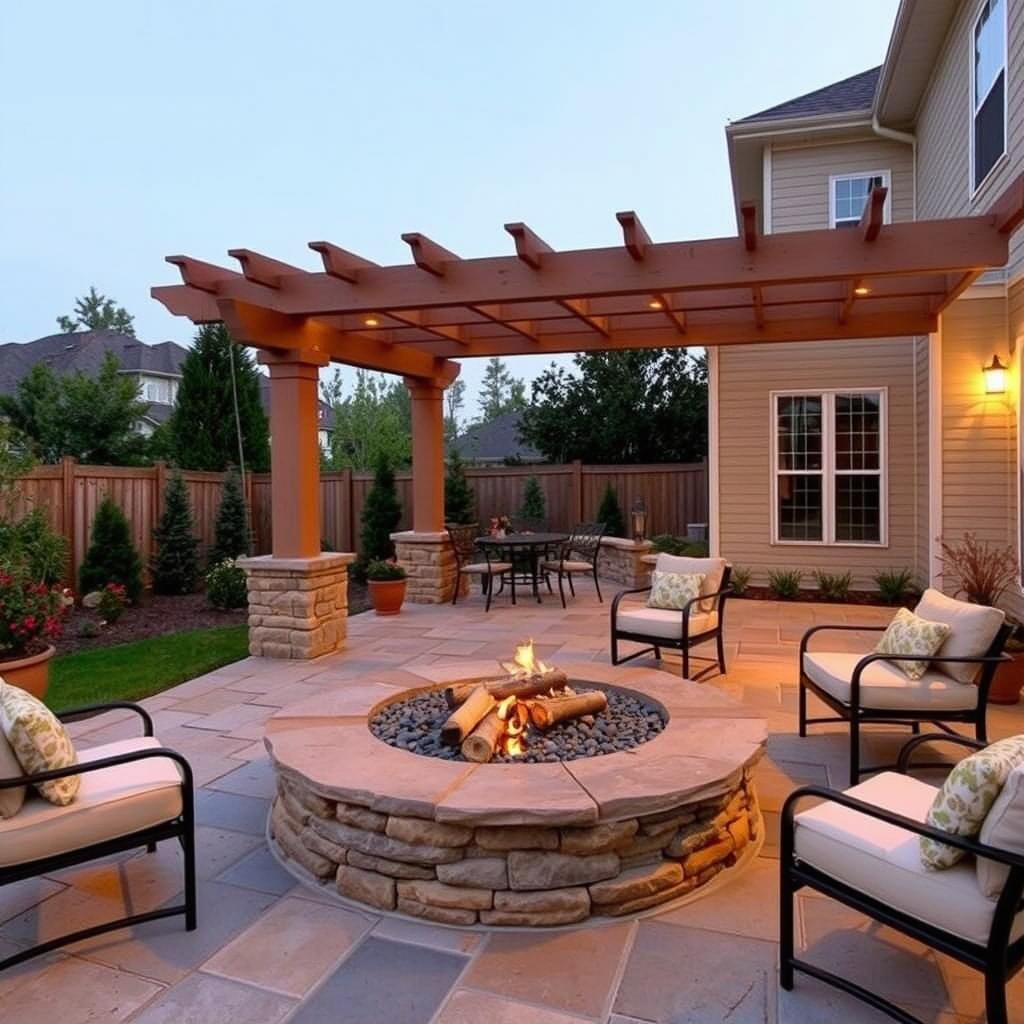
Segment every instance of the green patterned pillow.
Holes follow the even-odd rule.
[[[927,824],[950,834],[971,837],[978,835],[990,810],[1014,768],[1024,763],[1024,734],[998,741],[959,762],[952,770],[935,799],[926,819]],[[965,856],[964,852],[946,844],[922,836],[919,840],[922,864],[931,871],[952,867]]]
[[[656,570],[652,573],[652,587],[647,603],[649,607],[673,610],[682,610],[687,603],[700,595],[702,584],[705,578],[705,574],[664,572]]]
[[[919,661],[896,660],[892,663],[913,680],[919,680],[928,669],[929,659],[939,651],[951,631],[949,624],[928,621],[919,617],[907,609],[901,608],[890,623],[876,647],[876,653],[888,655],[920,655],[924,659]]]
[[[25,691],[0,680],[0,727],[25,773],[30,774],[66,767],[77,763],[77,754],[63,725],[44,704]],[[59,806],[70,804],[78,792],[81,778],[76,775],[43,783],[36,787],[41,796],[50,802]]]

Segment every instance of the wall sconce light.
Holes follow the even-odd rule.
[[[642,498],[638,498],[632,503],[631,514],[631,518],[632,532],[634,541],[640,542],[645,540],[646,530],[646,519],[647,515],[645,503]]]
[[[1000,360],[997,354],[994,354],[991,363],[983,367],[983,372],[986,394],[995,395],[1004,394],[1007,389],[1006,377],[1008,368]]]

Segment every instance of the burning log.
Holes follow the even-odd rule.
[[[450,746],[458,746],[495,707],[495,699],[483,685],[476,684],[467,698],[447,719],[441,729],[441,741]]]
[[[596,690],[584,693],[561,697],[554,697],[532,702],[530,709],[531,720],[537,728],[547,729],[561,721],[590,714],[598,714],[607,708],[607,695],[602,691]]]
[[[458,683],[445,689],[445,697],[449,707],[455,708],[467,701],[476,689],[482,687],[495,700],[501,701],[511,696],[522,698],[546,693],[552,690],[563,690],[568,684],[568,678],[565,672],[557,669],[550,669],[540,674],[524,677],[510,676],[470,683]]]
[[[498,708],[493,708],[461,743],[461,753],[467,760],[477,763],[486,763],[492,759],[506,731],[506,721],[500,716]]]

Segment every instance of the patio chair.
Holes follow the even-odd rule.
[[[492,560],[489,551],[485,548],[478,548],[476,542],[480,534],[479,524],[458,525],[448,524],[446,528],[455,555],[458,576],[453,594],[452,605],[456,605],[459,592],[459,582],[462,576],[480,575],[482,590],[485,596],[485,611],[489,611],[492,598],[494,577],[503,582],[507,574],[511,579],[511,593],[512,603],[516,604],[516,586],[511,562]]]
[[[892,765],[861,766],[860,733],[863,724],[905,724],[917,733],[923,721],[949,732],[954,731],[942,723],[973,724],[977,740],[987,742],[986,714],[989,690],[998,664],[1008,659],[1002,652],[1011,631],[1001,610],[957,601],[929,588],[918,605],[915,613],[927,620],[948,623],[952,629],[938,655],[925,660],[919,655],[905,655],[809,650],[810,639],[821,632],[885,631],[886,625],[815,625],[803,635],[799,649],[799,735],[806,738],[808,725],[839,721],[849,722],[849,785],[856,785],[862,775],[882,770]],[[836,714],[828,717],[807,718],[807,691],[812,692]],[[897,662],[929,660],[929,668],[919,680],[912,680],[898,667]]]
[[[906,775],[912,753],[919,745],[937,740],[979,749],[985,744],[961,735],[941,733],[914,737],[902,748],[896,772],[886,772],[842,792],[818,786],[801,787],[790,794],[782,807],[780,849],[780,984],[787,992],[793,990],[796,970],[837,988],[906,1024],[921,1024],[917,1019],[889,1001],[846,978],[794,956],[794,894],[803,887],[814,889],[983,973],[988,1024],[1009,1024],[1005,986],[1024,964],[1024,766],[1017,766],[976,839],[951,835],[925,824],[938,788]],[[928,870],[922,865],[919,844],[921,835],[935,839],[974,856],[942,870]],[[809,799],[824,801],[798,814],[797,803]],[[998,824],[990,825],[999,802]]]
[[[558,586],[562,607],[566,607],[564,583],[567,579],[571,595],[575,597],[573,576],[579,573],[592,576],[599,602],[603,603],[598,576],[598,562],[601,551],[601,540],[606,530],[605,523],[580,523],[574,527],[569,538],[562,546],[560,551],[555,559],[546,559],[541,562],[541,569],[547,580],[547,574],[552,573],[557,575]]]
[[[112,701],[57,713],[62,723],[75,721],[117,709],[131,710],[142,718],[143,736],[79,751],[79,762],[69,767],[0,780],[0,789],[30,786],[25,803],[13,817],[0,819],[0,886],[49,874],[62,869],[143,846],[152,853],[160,840],[178,839],[184,852],[184,902],[99,923],[37,944],[0,960],[0,970],[65,945],[107,932],[173,916],[184,915],[186,931],[197,927],[193,778],[189,763],[181,754],[158,745],[149,713],[137,704]],[[68,806],[54,806],[30,790],[37,784],[73,775],[82,776],[78,794]]]
[[[611,657],[613,666],[653,653],[660,661],[662,648],[678,650],[682,653],[682,677],[690,678],[690,649],[713,638],[716,643],[717,664],[720,672],[725,674],[726,666],[723,637],[727,597],[733,592],[730,585],[731,567],[723,558],[699,558],[675,556],[659,553],[654,571],[705,575],[700,594],[679,610],[656,608],[625,599],[634,595],[650,594],[651,586],[621,591],[614,599],[611,611]],[[649,645],[623,658],[619,653],[619,644],[622,640]],[[709,670],[709,666],[698,673],[698,677]]]

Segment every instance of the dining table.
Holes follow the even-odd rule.
[[[560,547],[568,541],[570,535],[565,532],[518,532],[507,533],[503,536],[493,535],[478,538],[476,542],[478,546],[496,554],[507,553],[508,559],[513,565],[513,576],[516,571],[516,563],[528,565],[532,593],[538,603],[542,602],[539,584],[541,577],[538,568],[541,558],[552,548]]]

